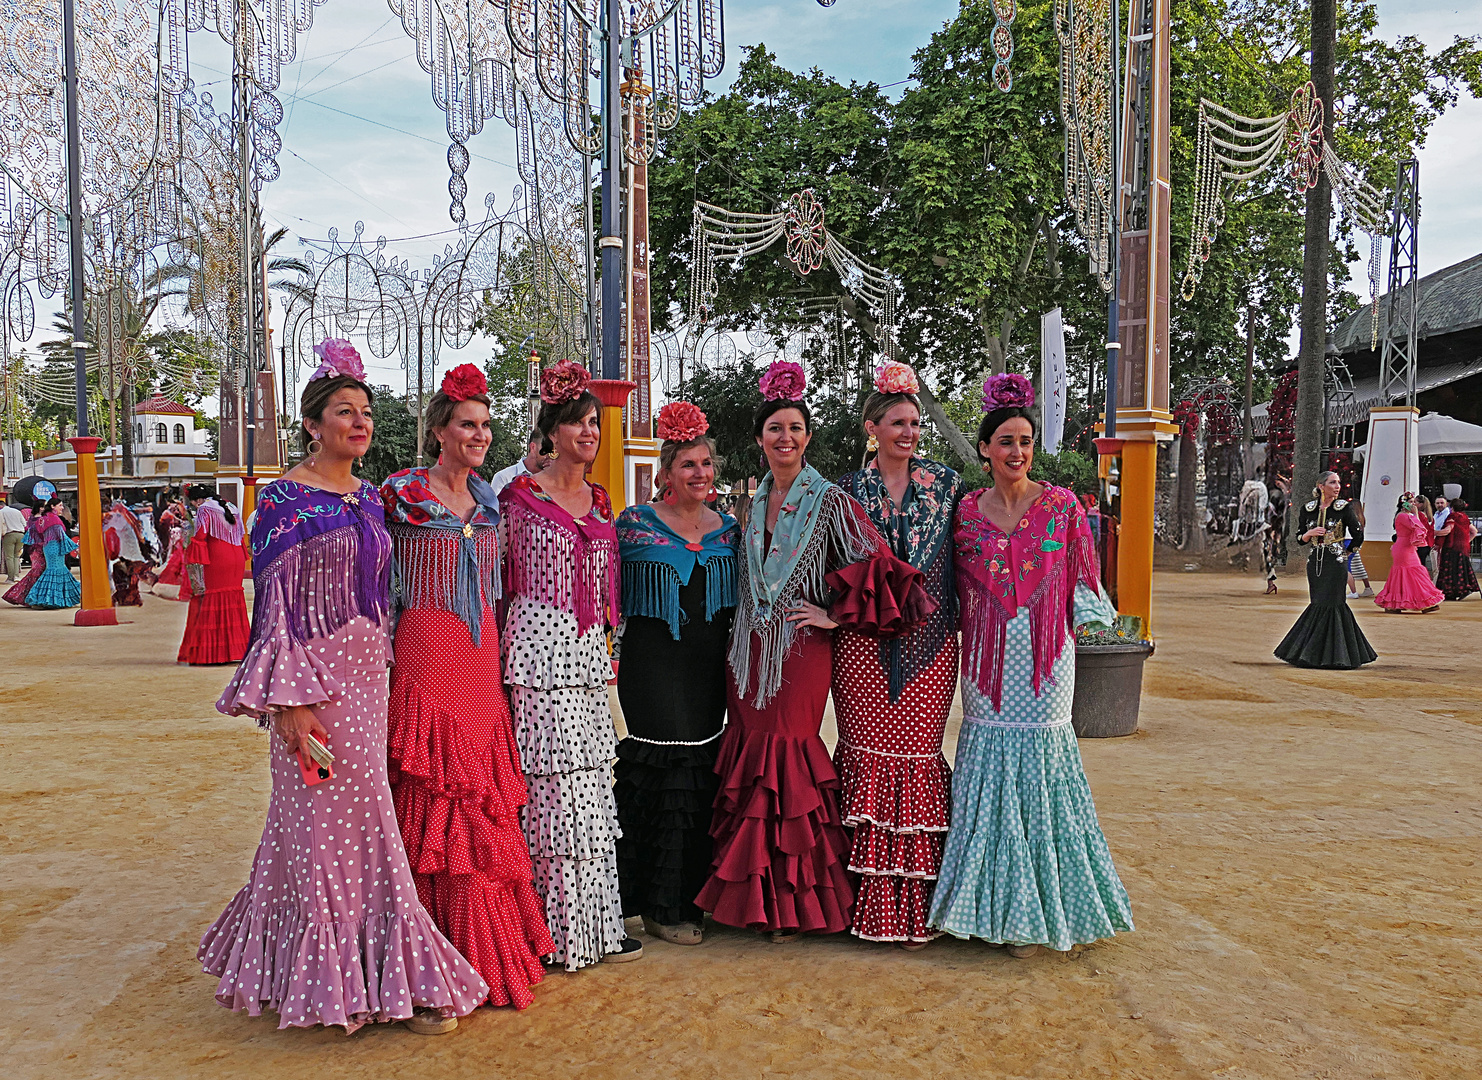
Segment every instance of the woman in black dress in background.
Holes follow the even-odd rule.
[[[1344,542],[1347,538],[1355,550],[1363,543],[1363,529],[1351,500],[1340,499],[1341,483],[1337,472],[1322,472],[1312,499],[1299,510],[1298,542],[1308,548],[1307,574],[1311,601],[1275,651],[1277,657],[1298,667],[1353,669],[1377,659],[1377,655],[1366,640],[1346,602],[1347,575]]]
[[[713,450],[704,413],[687,402],[674,402],[659,412],[658,433],[663,442],[657,479],[662,495],[658,504],[630,506],[617,519],[621,561],[623,626],[618,690],[629,735],[618,744],[615,794],[621,835],[616,848],[624,916],[642,915],[647,933],[679,945],[700,944],[704,915],[693,902],[709,872],[712,849],[709,826],[719,778],[713,773],[726,711],[726,652],[737,599],[736,521],[707,507],[715,499]]]

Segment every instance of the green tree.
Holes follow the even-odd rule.
[[[373,390],[372,415],[374,431],[369,450],[361,460],[358,470],[359,476],[378,486],[388,475],[414,465],[416,455],[416,421],[405,397],[396,393],[388,386],[375,386]]]

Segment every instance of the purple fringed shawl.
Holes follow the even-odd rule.
[[[291,635],[299,643],[334,633],[359,614],[382,624],[389,610],[389,573],[391,542],[385,527],[382,505],[375,488],[363,482],[359,492],[342,495],[280,479],[266,486],[259,495],[251,541],[255,590],[252,641],[275,626],[281,608]]]
[[[995,710],[1001,710],[1007,626],[1021,608],[1028,608],[1033,649],[1033,687],[1037,697],[1044,682],[1054,683],[1053,666],[1062,651],[1072,626],[1076,584],[1099,590],[1099,572],[1095,541],[1081,506],[1068,489],[1050,486],[1008,536],[981,514],[975,496],[964,497],[959,504],[954,535],[962,633],[962,670],[992,702]]]
[[[499,495],[506,532],[506,550],[504,568],[504,595],[508,602],[521,595],[570,612],[576,617],[581,635],[600,621],[615,627],[620,617],[619,548],[609,496],[600,485],[593,484],[593,507],[587,515],[577,520],[551,499],[530,476],[520,476],[505,487]]]

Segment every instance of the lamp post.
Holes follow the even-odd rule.
[[[85,302],[78,87],[74,0],[63,0],[63,46],[70,273],[70,297],[76,397],[76,436],[68,440],[76,454],[78,489],[78,515],[82,602],[73,624],[78,626],[117,625],[107,575],[101,524],[101,502],[95,456],[101,439],[89,435],[87,390]]]

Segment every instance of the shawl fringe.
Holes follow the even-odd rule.
[[[251,643],[255,643],[260,634],[272,631],[281,615],[291,637],[299,644],[334,634],[354,618],[363,615],[381,625],[389,609],[384,578],[375,570],[376,552],[361,552],[361,531],[354,523],[307,538],[289,547],[256,574]],[[360,573],[346,574],[346,568],[359,565]]]
[[[244,526],[240,515],[235,523],[229,523],[219,503],[213,499],[202,503],[195,515],[195,535],[212,537],[232,545],[241,545],[244,537]]]
[[[459,530],[393,523],[388,524],[394,551],[392,591],[399,609],[433,608],[454,614],[468,627],[474,646],[481,646],[481,625],[485,605],[491,608],[500,596],[498,531],[486,526],[475,530],[473,537],[467,537]]]
[[[681,640],[681,626],[689,620],[680,603],[681,578],[678,570],[668,563],[650,559],[628,558],[621,563],[623,616],[643,616],[658,619],[666,623],[674,640]],[[719,611],[737,606],[737,584],[736,559],[717,553],[697,561],[706,571],[705,621],[710,623]]]
[[[744,698],[752,691],[752,637],[756,638],[760,646],[756,664],[756,690],[753,705],[763,709],[781,687],[783,664],[795,641],[799,628],[786,618],[788,608],[801,599],[827,607],[828,589],[825,579],[830,569],[831,553],[836,564],[845,565],[870,557],[877,551],[880,539],[863,515],[851,513],[847,494],[831,484],[819,495],[826,503],[804,549],[796,557],[792,571],[779,589],[775,603],[765,611],[758,607],[755,587],[741,588],[735,628],[732,634],[728,659],[739,693]],[[748,574],[753,572],[748,558]],[[766,512],[759,505],[755,512]]]
[[[504,512],[509,539],[505,562],[504,589],[506,597],[521,595],[571,612],[577,619],[580,634],[601,620],[615,626],[618,620],[618,554],[615,534],[612,538],[580,536],[578,528],[536,511],[522,500],[505,497]]]

